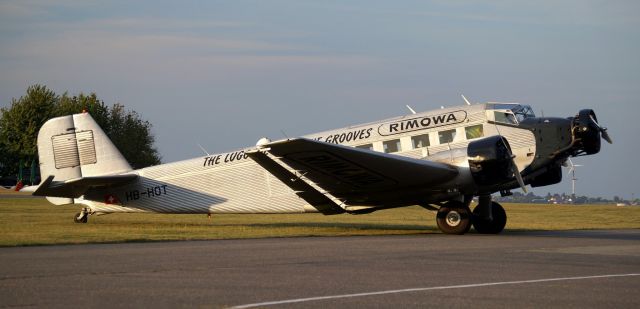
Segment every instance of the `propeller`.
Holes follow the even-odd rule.
[[[515,177],[517,181],[524,193],[527,193],[528,191],[526,188],[526,186],[522,177],[515,163],[515,155],[512,155],[512,167]]]
[[[595,118],[590,114],[589,116],[590,118],[593,122],[600,132],[603,139],[605,140],[610,144],[612,144],[612,140],[607,132],[607,128],[600,126]]]
[[[524,194],[528,192],[526,188],[526,186],[518,168],[515,162],[515,160],[516,156],[512,153],[510,146],[505,138],[501,135],[497,124],[494,124],[497,131],[506,147],[508,154],[511,159],[511,164],[512,170],[517,181],[520,187],[523,190]]]
[[[515,162],[516,157],[512,152],[510,147],[506,140],[503,136],[501,136],[502,140],[506,146],[508,154],[511,159],[511,167],[515,177],[520,187],[523,190],[524,194],[528,192],[526,188],[526,186],[518,168]]]

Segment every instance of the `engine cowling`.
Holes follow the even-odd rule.
[[[470,170],[475,183],[479,186],[490,186],[506,182],[513,179],[511,151],[507,140],[501,136],[493,136],[474,141],[468,144],[467,152]]]
[[[583,151],[588,155],[599,153],[601,146],[601,130],[597,123],[597,119],[594,111],[590,109],[583,109],[573,118],[572,133],[579,142],[576,148]]]
[[[530,182],[531,187],[538,187],[556,184],[562,181],[562,171],[560,165],[550,165],[544,173],[533,178]]]

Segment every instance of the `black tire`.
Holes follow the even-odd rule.
[[[497,234],[503,231],[507,221],[506,213],[503,207],[499,203],[493,202],[491,204],[492,210],[491,208],[493,220],[488,220],[480,216],[480,210],[477,206],[473,212],[473,225],[478,234]]]
[[[469,231],[471,227],[471,219],[472,215],[470,209],[462,203],[456,202],[450,202],[443,206],[439,209],[436,217],[436,221],[439,229],[446,234],[453,234],[462,235]]]
[[[81,215],[81,213],[76,213],[76,215],[74,217],[74,222],[77,223],[87,223],[88,221],[88,214],[86,214],[79,219],[79,218]]]

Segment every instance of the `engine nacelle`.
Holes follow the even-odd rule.
[[[590,109],[583,109],[573,118],[572,133],[575,139],[579,141],[579,142],[576,148],[583,151],[588,155],[599,153],[601,146],[601,139],[600,130],[597,124],[597,119],[594,111]]]
[[[507,141],[504,137],[498,135],[485,138],[471,142],[468,146],[467,152],[470,170],[475,183],[479,186],[490,186],[506,182],[513,179],[512,161],[510,147]]]
[[[538,187],[556,184],[562,181],[562,173],[561,166],[557,165],[558,166],[550,166],[544,173],[533,178],[530,182],[531,187]]]

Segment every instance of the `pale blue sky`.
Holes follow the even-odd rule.
[[[252,145],[261,137],[281,138],[281,130],[292,136],[405,114],[405,103],[420,111],[461,104],[461,92],[474,101],[514,101],[532,105],[538,114],[543,109],[546,116],[573,116],[580,108],[594,108],[601,122],[610,128],[615,145],[604,145],[600,155],[574,159],[575,163],[586,165],[578,170],[578,194],[631,197],[631,193],[640,194],[640,170],[636,162],[639,145],[640,56],[640,1],[317,1],[77,1],[0,1],[0,106],[7,106],[12,98],[21,96],[29,85],[40,82],[59,92],[95,92],[109,104],[121,102],[153,123],[157,145],[166,162],[201,156],[197,142],[214,153]],[[559,185],[533,190],[538,193],[571,191],[569,176]]]

